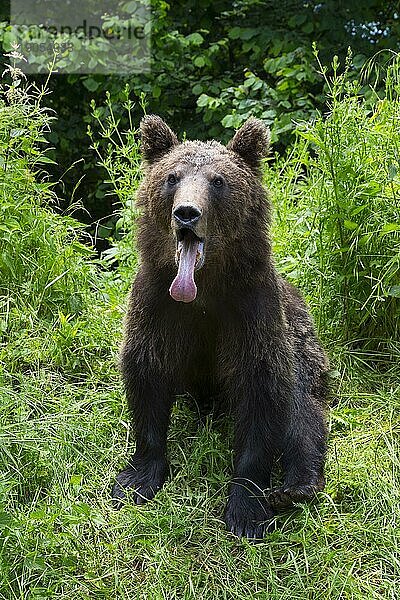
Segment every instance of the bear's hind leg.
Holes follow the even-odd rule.
[[[270,487],[271,473],[275,457],[282,451],[281,442],[284,436],[283,424],[287,418],[286,398],[293,392],[290,380],[279,373],[269,363],[255,364],[255,369],[234,382],[231,394],[236,393],[235,448],[235,462],[234,473],[224,517],[228,529],[238,537],[244,536],[250,539],[262,539],[267,531],[274,527],[274,511],[265,492]]]
[[[306,502],[311,500],[315,497],[316,493],[324,488],[324,480],[323,471],[326,449],[326,427],[323,412],[316,400],[312,397],[304,396],[295,399],[295,406],[285,438],[285,443],[282,455],[282,465],[284,472],[284,481],[282,486],[272,489],[268,494],[268,503],[275,509],[284,508],[298,502]]]

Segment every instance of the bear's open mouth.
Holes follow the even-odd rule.
[[[177,266],[179,267],[180,258],[182,251],[185,247],[191,246],[195,246],[197,242],[196,255],[195,270],[199,269],[203,266],[204,262],[204,240],[196,235],[191,229],[187,228],[182,228],[177,230],[176,235],[176,248],[175,261]]]
[[[186,228],[181,228],[176,231],[176,249],[175,260],[178,267],[178,273],[171,285],[169,292],[171,296],[174,300],[188,303],[195,299],[197,292],[197,288],[194,279],[194,272],[202,267],[204,263],[204,240],[196,235],[192,229]]]

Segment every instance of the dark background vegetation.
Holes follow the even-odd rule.
[[[58,180],[61,176],[64,187],[57,190],[63,201],[62,209],[66,209],[71,202],[81,200],[85,209],[74,213],[76,217],[92,226],[90,230],[96,233],[98,249],[105,248],[102,239],[114,234],[115,213],[115,196],[109,194],[104,171],[96,165],[96,157],[89,147],[87,125],[95,125],[89,102],[94,99],[102,118],[106,118],[109,110],[105,102],[105,92],[109,92],[115,116],[121,120],[121,130],[128,127],[123,102],[125,85],[129,84],[130,96],[136,103],[132,114],[136,124],[144,112],[138,100],[144,94],[147,112],[155,112],[165,118],[178,133],[201,139],[215,137],[226,140],[249,115],[258,116],[271,125],[275,151],[282,153],[292,141],[295,122],[308,119],[325,105],[324,81],[317,71],[311,44],[316,43],[322,64],[328,64],[335,53],[343,66],[349,45],[352,50],[352,76],[357,76],[367,59],[384,50],[398,50],[400,46],[400,9],[398,1],[370,0],[309,1],[295,0],[270,1],[266,0],[241,0],[234,2],[215,0],[197,0],[166,2],[162,0],[152,0],[152,67],[150,73],[126,77],[95,75],[54,75],[50,81],[50,95],[46,102],[58,114],[50,137],[57,163],[52,174]],[[2,2],[0,9],[0,21],[7,21],[10,3]],[[7,51],[7,28],[5,22],[0,31],[0,40]],[[388,52],[379,54],[381,63],[387,59]],[[96,220],[102,227],[93,227]]]

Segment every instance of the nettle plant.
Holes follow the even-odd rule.
[[[36,316],[51,316],[59,310],[63,310],[67,313],[77,313],[82,305],[82,281],[90,278],[90,268],[84,264],[84,257],[93,253],[89,248],[79,243],[77,231],[79,224],[71,218],[56,214],[56,199],[52,189],[53,185],[44,169],[52,162],[45,152],[48,146],[46,138],[53,115],[41,105],[47,89],[27,85],[22,72],[17,65],[23,58],[15,47],[7,56],[12,63],[6,67],[0,91],[0,266],[1,272],[0,297],[3,331],[7,331],[12,321],[13,310],[21,321]]]
[[[335,60],[333,79],[326,77],[330,98],[328,114],[298,128],[297,144],[284,160],[266,174],[269,185],[273,191],[277,210],[276,223],[277,252],[281,268],[287,276],[302,286],[314,308],[320,331],[328,330],[354,346],[371,352],[390,347],[399,339],[400,293],[400,105],[400,71],[398,57],[387,70],[385,97],[366,100],[360,96],[358,82],[346,83],[345,76],[337,76],[338,65]]]

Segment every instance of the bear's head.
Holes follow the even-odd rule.
[[[265,231],[268,218],[268,207],[261,180],[260,162],[267,154],[269,146],[269,129],[259,120],[251,118],[239,129],[226,147],[215,141],[204,142],[196,141],[179,142],[176,135],[159,116],[150,115],[143,118],[141,125],[141,140],[146,169],[146,175],[138,195],[139,203],[143,211],[139,241],[145,259],[156,255],[158,264],[170,265],[176,264],[178,272],[170,287],[170,294],[176,301],[191,302],[196,296],[195,272],[203,267],[203,272],[213,269],[214,274],[231,260],[238,261],[237,254],[257,243],[257,237]]]

